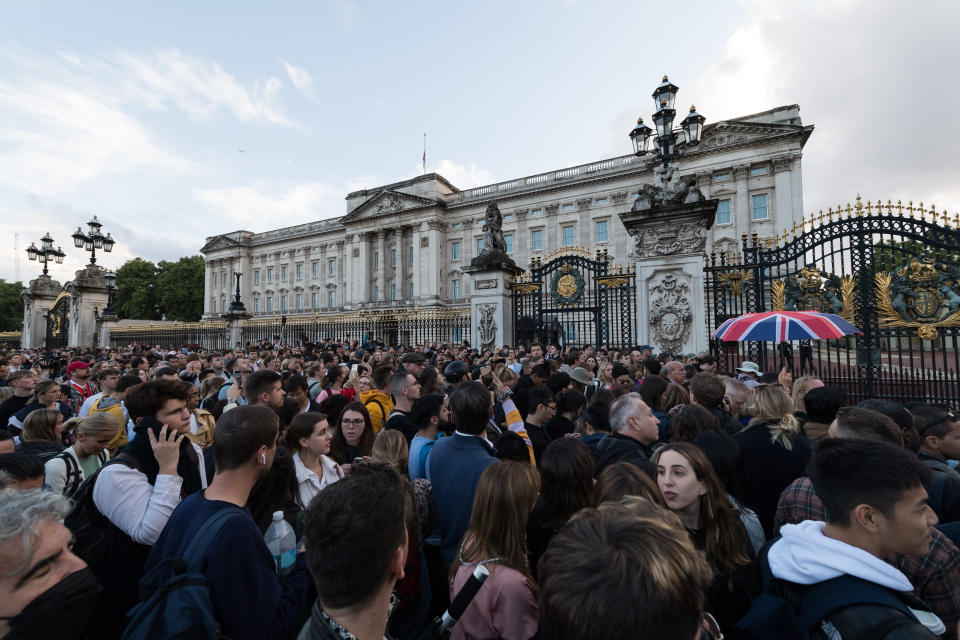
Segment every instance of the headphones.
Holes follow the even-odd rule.
[[[263,466],[266,463],[265,454],[261,454],[260,458],[260,462]]]

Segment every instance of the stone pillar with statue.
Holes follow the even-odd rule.
[[[705,247],[708,231],[714,222],[718,201],[705,199],[693,177],[680,181],[674,167],[657,167],[655,173],[658,181],[657,185],[643,185],[630,211],[620,214],[621,220],[634,241],[634,249],[631,255],[636,264],[639,343],[655,346],[660,352],[681,353],[696,353],[708,350],[709,338],[703,329],[707,326],[704,293]]]
[[[61,283],[55,280],[48,275],[41,275],[32,281],[21,295],[24,305],[24,314],[21,335],[21,346],[25,349],[41,348],[45,345],[47,326],[47,314],[62,291]]]
[[[69,329],[67,341],[67,346],[99,346],[101,337],[98,333],[99,314],[107,305],[109,294],[105,278],[106,270],[96,264],[88,264],[85,268],[75,272],[75,278],[64,285],[64,289],[71,296]]]
[[[471,308],[471,345],[478,349],[493,349],[511,343],[514,333],[510,286],[515,276],[522,271],[506,253],[506,244],[502,230],[502,215],[496,203],[490,203],[487,208],[482,229],[484,250],[463,270],[472,277]]]

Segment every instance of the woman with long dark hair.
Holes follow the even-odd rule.
[[[670,419],[663,408],[663,396],[670,385],[665,378],[658,375],[650,375],[644,377],[638,392],[646,405],[650,407],[654,415],[658,418],[659,422],[658,428],[659,432],[659,436],[658,441],[663,442],[667,441],[670,431]]]
[[[578,439],[562,437],[550,443],[545,450],[541,464],[541,493],[530,515],[527,527],[527,539],[529,550],[531,572],[535,575],[540,556],[545,552],[550,540],[572,515],[581,509],[593,506],[594,481],[593,483],[594,461],[587,445]]]
[[[540,477],[534,465],[518,462],[501,462],[489,466],[480,477],[473,505],[470,523],[451,568],[450,595],[458,593],[477,566],[484,566],[490,575],[453,630],[451,638],[455,640],[480,639],[528,640],[537,633],[539,614],[536,586],[527,564],[525,533],[529,513],[535,502],[540,485]]]
[[[316,495],[327,486],[343,478],[344,474],[338,464],[328,457],[331,448],[332,436],[329,432],[327,416],[316,412],[309,411],[295,416],[285,431],[283,437],[286,448],[292,452],[292,457],[296,472],[296,480],[298,487],[296,498],[300,506],[305,509]]]
[[[749,609],[753,594],[758,591],[754,578],[752,564],[752,547],[736,510],[730,502],[718,477],[704,452],[691,443],[671,443],[659,449],[653,459],[657,466],[658,485],[668,507],[677,514],[692,538],[697,549],[704,551],[715,573],[714,581],[707,593],[707,609],[728,634],[732,632],[733,626]]]
[[[344,473],[349,473],[349,469],[355,459],[369,456],[374,441],[375,435],[370,415],[365,406],[359,400],[348,404],[341,413],[337,420],[338,426],[331,441],[329,456],[342,467]]]
[[[550,439],[555,440],[562,438],[568,434],[575,433],[577,427],[576,423],[588,403],[583,393],[575,389],[566,389],[558,392],[554,398],[557,405],[556,414],[547,423],[544,427]]]

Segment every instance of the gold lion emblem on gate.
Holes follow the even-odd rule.
[[[577,284],[576,280],[572,275],[566,274],[559,279],[557,286],[557,291],[562,297],[567,298],[571,297],[577,292]]]

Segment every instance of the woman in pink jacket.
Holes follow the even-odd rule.
[[[461,544],[459,553],[451,568],[451,598],[455,596],[478,565],[484,565],[490,575],[452,631],[452,640],[529,640],[537,632],[539,613],[537,590],[527,564],[525,533],[528,516],[537,498],[540,484],[539,474],[534,466],[525,462],[501,462],[492,465],[484,471],[479,481],[474,501],[470,524]]]

